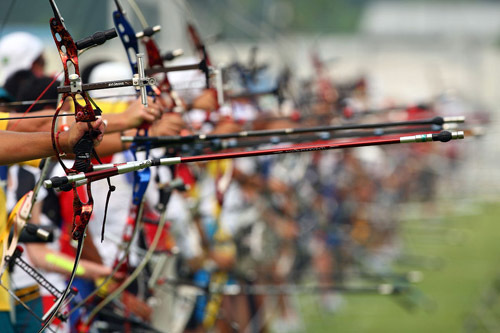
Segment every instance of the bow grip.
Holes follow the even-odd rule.
[[[73,148],[73,151],[75,155],[75,163],[73,169],[78,172],[87,172],[91,170],[91,155],[94,145],[93,141],[100,133],[100,131],[94,130],[90,130],[85,133],[75,145]]]
[[[96,32],[92,35],[88,37],[82,39],[76,42],[76,46],[78,50],[81,50],[89,47],[94,46],[100,45],[106,42],[106,41],[114,38],[117,37],[117,33],[115,29],[116,28],[112,28],[104,31],[98,31]]]
[[[72,237],[74,240],[78,240],[82,238],[84,236],[85,230],[90,220],[91,215],[92,213],[91,209],[86,209],[81,211],[81,213],[79,217],[75,220],[73,227],[72,233]]]
[[[143,122],[138,128],[138,129],[143,130],[149,130],[151,126],[151,123]]]

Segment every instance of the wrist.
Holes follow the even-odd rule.
[[[68,153],[72,153],[72,148],[69,143],[69,132],[67,131],[58,131],[55,136],[57,148],[59,150],[59,154],[60,156],[64,156]]]

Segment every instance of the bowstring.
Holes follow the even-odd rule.
[[[3,34],[3,32],[6,25],[9,19],[11,14],[13,11],[14,5],[16,1],[17,0],[11,0],[11,1],[7,10],[4,18],[0,27],[0,38]]]
[[[23,116],[15,122],[11,128],[11,130],[14,130],[22,119],[23,118],[28,114],[31,110],[46,93],[53,85],[57,80],[58,80],[59,76],[64,72],[62,71],[55,75],[53,79],[34,101],[27,109],[23,114]]]
[[[128,0],[128,2],[134,12],[139,20],[144,29],[148,28],[148,24],[146,19],[139,7],[135,1],[136,0]]]
[[[14,130],[22,119],[23,118],[25,118],[28,113],[41,99],[54,84],[58,79],[64,72],[64,70],[63,70],[56,74],[51,82],[44,89],[40,94],[27,109],[23,114],[23,116],[21,116],[21,119],[17,119],[19,117],[14,117],[18,120],[15,122],[10,130]],[[78,55],[79,56],[83,55],[90,48],[86,48],[88,49],[81,50]],[[59,102],[64,103],[64,100]],[[63,85],[63,83],[61,80],[61,85]],[[60,99],[59,97],[58,100]]]

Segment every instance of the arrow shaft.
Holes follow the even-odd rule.
[[[239,138],[227,139],[218,139],[200,143],[202,149],[208,148],[212,150],[232,149],[237,148],[257,147],[261,145],[287,143],[302,143],[306,142],[313,143],[317,143],[336,139],[359,138],[375,138],[383,136],[399,134],[428,132],[429,133],[437,133],[442,129],[441,126],[420,126],[422,127],[397,129],[390,130],[378,129],[371,131],[354,131],[334,133],[326,132],[319,132],[313,135],[306,135],[287,137],[283,138],[279,136],[273,136],[261,139],[248,140]],[[161,142],[156,142],[151,144],[151,148],[168,147],[180,147],[182,152],[192,152],[193,150],[191,146],[186,147],[186,144],[181,143],[169,144],[165,144]],[[194,148],[195,151],[200,148]],[[141,150],[140,146],[137,150]]]
[[[336,125],[330,126],[321,126],[302,128],[290,128],[271,130],[241,131],[243,132],[220,134],[208,134],[181,136],[169,136],[149,138],[131,137],[122,137],[122,142],[152,142],[175,143],[186,143],[219,139],[243,138],[250,137],[269,136],[286,135],[319,132],[325,132],[341,130],[370,129],[393,127],[432,125],[441,125],[445,123],[460,122],[464,121],[464,117],[436,117],[430,119],[409,121],[381,123],[359,124]]]
[[[145,72],[146,75],[152,75],[160,73],[164,73],[180,71],[195,70],[197,70],[201,68],[200,63],[196,63],[196,64],[183,65],[166,67],[158,67],[146,69]]]
[[[206,162],[206,161],[272,155],[318,151],[382,145],[389,145],[403,143],[412,143],[437,141],[446,142],[452,140],[465,138],[463,131],[453,132],[444,131],[438,134],[422,134],[389,139],[367,140],[361,140],[353,142],[332,143],[304,146],[305,145],[261,150],[211,154],[207,154],[195,156],[181,157],[170,157],[140,161],[136,161],[118,165],[106,164],[94,166],[95,171],[62,177],[54,177],[44,182],[45,188],[56,188],[69,183],[77,183],[77,185],[82,185],[90,181],[98,180],[116,175],[139,170],[153,166],[166,165],[173,165],[183,163]]]

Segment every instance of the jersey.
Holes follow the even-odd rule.
[[[0,231],[4,232],[7,226],[6,196],[7,174],[7,166],[0,166]],[[10,311],[9,294],[2,288],[0,288],[0,311]],[[5,122],[0,122],[0,130],[6,130],[8,122],[4,121]],[[2,278],[2,284],[6,285],[7,279],[7,274],[4,274]],[[5,118],[9,117],[9,114],[0,112],[0,117]]]

